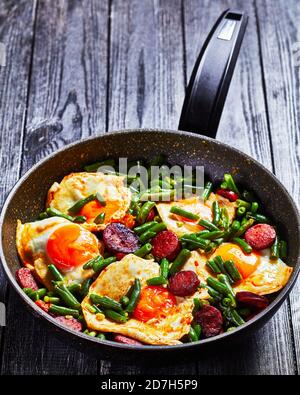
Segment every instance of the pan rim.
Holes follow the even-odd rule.
[[[14,185],[6,198],[1,211],[0,220],[0,260],[6,276],[14,289],[27,305],[33,309],[32,313],[34,313],[60,329],[69,333],[73,336],[75,335],[84,340],[89,340],[95,344],[109,346],[115,348],[150,352],[162,350],[170,352],[182,349],[188,349],[203,346],[213,342],[217,343],[230,336],[236,336],[238,333],[245,332],[248,328],[262,320],[263,317],[277,310],[291,291],[295,283],[300,271],[300,242],[298,246],[298,258],[291,277],[286,285],[267,308],[258,314],[251,320],[239,327],[234,331],[226,332],[217,336],[191,343],[184,343],[176,345],[144,345],[140,346],[123,344],[107,340],[96,339],[81,332],[77,332],[70,329],[57,322],[54,318],[42,310],[24,293],[11,272],[5,257],[2,244],[3,240],[3,230],[4,218],[11,200],[16,193],[20,185],[38,168],[57,155],[62,153],[78,145],[82,145],[91,141],[114,135],[138,133],[144,132],[151,133],[161,133],[184,136],[201,139],[224,147],[245,157],[266,172],[281,189],[289,201],[296,215],[298,231],[300,232],[300,218],[299,211],[295,202],[285,187],[272,172],[254,158],[236,148],[232,147],[228,144],[219,141],[212,138],[195,133],[177,130],[153,128],[138,128],[134,129],[123,129],[110,131],[100,135],[90,136],[81,140],[73,142],[48,155],[39,161],[26,172]]]

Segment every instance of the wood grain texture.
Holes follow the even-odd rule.
[[[40,1],[37,10],[32,70],[30,82],[28,106],[22,165],[22,172],[24,172],[40,159],[54,150],[68,143],[89,135],[97,130],[105,130],[106,108],[107,46],[107,35],[108,5],[106,1],[97,2],[88,0],[83,2],[61,1],[54,6],[52,1]],[[11,324],[16,316],[22,324],[22,332],[18,325],[10,325],[5,337],[2,372],[9,374],[42,374],[69,373],[76,374],[97,373],[97,362],[56,341],[49,333],[45,333],[41,324],[32,318],[24,308],[19,306],[19,302],[13,294],[9,299],[8,320]]]
[[[24,125],[24,120],[26,109],[28,82],[30,71],[32,48],[32,40],[34,23],[35,5],[34,1],[22,1],[17,4],[6,2],[0,3],[0,42],[6,45],[6,66],[0,66],[0,107],[1,111],[0,126],[0,167],[1,171],[0,194],[0,208],[3,205],[5,198],[10,190],[16,182],[20,174],[20,170]],[[0,302],[6,302],[6,280],[0,267]],[[5,331],[0,327],[0,335]],[[1,346],[0,355],[2,355],[2,341]]]
[[[263,87],[262,72],[260,61],[260,54],[255,9],[253,1],[243,1],[239,0],[229,1],[188,0],[184,2],[185,17],[186,57],[187,73],[189,77],[198,52],[208,34],[208,30],[216,20],[221,12],[229,8],[245,10],[249,16],[249,22],[237,65],[219,127],[217,138],[251,155],[272,171],[272,157],[270,146],[268,126]],[[226,363],[228,359],[228,352],[220,353],[217,358],[213,357],[200,362],[198,368],[199,374],[271,374],[294,374],[293,349],[293,342],[289,319],[289,311],[288,304],[286,303],[266,326],[251,338],[237,350],[230,353],[230,363]],[[282,17],[277,13],[277,18]]]
[[[300,68],[296,62],[298,54],[293,51],[297,47],[299,52],[300,32],[300,1],[279,1],[268,3],[258,0],[257,9],[266,92],[266,100],[268,109],[275,173],[294,198],[296,204],[300,207],[300,96]],[[300,305],[299,301],[300,287],[299,279],[290,297],[291,317],[293,327],[298,374],[300,367]]]

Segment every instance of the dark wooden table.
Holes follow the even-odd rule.
[[[34,1],[0,0],[0,41],[6,45],[6,67],[0,67],[0,167],[1,171],[0,207],[11,188],[21,175],[39,160],[58,148],[85,137],[121,128],[152,127],[176,129],[184,96],[185,87],[197,54],[210,28],[220,13],[228,7],[243,9],[249,13],[249,24],[219,129],[217,138],[249,153],[277,175],[299,204],[300,200],[299,98],[300,92],[300,43],[300,2],[296,0],[135,0]],[[299,302],[300,280],[288,300],[270,322],[237,349],[204,357],[199,355],[199,363],[177,364],[171,368],[166,366],[144,367],[139,364],[129,365],[94,360],[67,347],[52,337],[20,304],[1,274],[0,300],[6,303],[7,311],[7,326],[1,330],[1,373],[6,374],[74,374],[137,373],[250,374],[298,374],[300,361],[300,307]]]

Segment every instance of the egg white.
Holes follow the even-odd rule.
[[[91,303],[88,295],[82,302],[83,313],[88,327],[91,329],[103,332],[110,332],[122,334],[138,340],[146,344],[167,345],[179,344],[182,337],[189,332],[190,324],[192,320],[193,298],[181,298],[177,302],[176,307],[170,311],[166,318],[154,319],[144,322],[131,318],[124,324],[117,323],[105,318],[102,314],[95,315],[90,312],[86,306]],[[101,296],[107,296],[117,301],[126,293],[136,278],[140,278],[142,289],[146,284],[146,280],[159,275],[159,264],[151,260],[147,260],[137,257],[132,254],[128,254],[121,261],[113,263],[100,273],[95,282],[91,285],[89,293],[95,293]]]
[[[107,175],[99,172],[93,173],[82,172],[80,173],[73,173],[63,178],[63,180],[59,183],[55,182],[49,190],[47,200],[47,207],[55,208],[63,213],[68,214],[68,210],[78,201],[98,192],[103,197],[106,202],[113,201],[118,202],[116,211],[112,215],[111,219],[122,219],[125,215],[129,208],[131,200],[131,193],[129,189],[124,186],[124,177],[112,175]],[[106,226],[105,224],[85,223],[81,225],[91,231],[96,231],[103,230]]]
[[[17,224],[16,243],[18,252],[23,264],[33,270],[36,276],[48,289],[52,289],[51,281],[53,278],[48,269],[48,265],[52,263],[49,258],[46,251],[47,242],[50,236],[55,230],[68,224],[71,222],[61,217],[52,217],[39,221],[23,224],[19,220]],[[82,264],[71,270],[64,273],[66,283],[74,281],[81,282],[86,279],[92,277],[94,273],[93,270],[84,270]],[[98,244],[100,256],[103,252],[103,246],[95,236],[93,236]],[[81,228],[83,232],[88,232],[88,230]]]

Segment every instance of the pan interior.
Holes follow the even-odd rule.
[[[16,222],[18,218],[23,222],[33,221],[44,208],[47,191],[54,181],[59,181],[66,175],[72,172],[82,171],[85,165],[107,158],[116,158],[125,157],[130,160],[142,158],[148,160],[161,153],[165,154],[171,164],[198,166],[204,166],[205,173],[213,182],[219,182],[226,171],[234,174],[236,182],[255,192],[263,204],[266,212],[276,223],[282,236],[288,241],[289,247],[287,263],[296,268],[289,282],[294,283],[299,267],[298,259],[300,254],[300,228],[298,212],[292,200],[284,188],[270,172],[248,156],[217,141],[188,133],[178,132],[149,130],[137,131],[111,133],[74,144],[45,159],[22,178],[12,191],[7,202],[4,207],[1,218],[2,244],[2,252],[5,259],[3,263],[9,271],[9,277],[14,278],[15,272],[20,266],[15,245]]]

